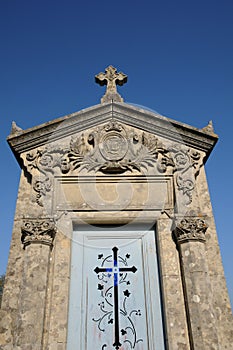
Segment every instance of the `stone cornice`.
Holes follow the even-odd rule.
[[[100,123],[104,122],[112,117],[112,111],[111,104],[104,105],[99,105],[83,110],[65,116],[26,130],[23,130],[16,133],[10,134],[7,139],[8,142],[17,159],[19,160],[19,155],[22,153],[60,139],[73,134],[92,127]]]
[[[113,118],[117,121],[122,122],[129,125],[185,145],[203,151],[208,156],[218,139],[216,134],[205,133],[204,131],[173,120],[152,112],[124,103],[119,103],[113,102],[94,106],[38,126],[29,129],[16,132],[10,135],[7,140],[18,161],[20,162],[20,154],[59,139],[93,127],[105,122],[109,121]]]
[[[218,139],[218,136],[214,133],[210,134],[202,130],[174,120],[144,109],[126,104],[114,103],[113,114],[114,118],[129,125],[137,127],[148,132],[150,132],[163,137],[172,141],[178,142],[187,146],[192,147],[205,152],[208,156],[212,150]]]

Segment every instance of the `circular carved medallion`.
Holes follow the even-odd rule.
[[[125,155],[127,153],[128,147],[128,143],[126,138],[122,135],[114,131],[110,132],[109,132],[103,136],[99,145],[99,148],[102,155],[106,160],[111,161],[118,161],[122,159]]]

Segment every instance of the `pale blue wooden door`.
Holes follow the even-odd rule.
[[[71,264],[71,276],[69,306],[68,331],[67,350],[91,350],[95,349],[102,350],[114,349],[127,350],[164,350],[164,340],[161,311],[161,306],[155,238],[154,230],[143,230],[143,228],[130,228],[122,230],[116,228],[96,229],[91,230],[90,226],[86,230],[82,228],[73,232]]]

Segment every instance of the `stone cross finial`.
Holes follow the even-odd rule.
[[[100,73],[95,76],[95,81],[102,86],[107,85],[106,93],[105,94],[101,99],[101,103],[110,102],[110,101],[123,102],[123,98],[118,94],[117,90],[116,85],[120,85],[120,86],[127,82],[127,75],[121,72],[117,73],[117,69],[110,65],[110,66],[105,69],[105,73]]]

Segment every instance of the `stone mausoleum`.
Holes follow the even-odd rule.
[[[0,316],[0,349],[5,350],[115,350],[233,350],[232,316],[220,254],[205,172],[205,164],[218,138],[211,123],[202,129],[183,124],[147,110],[125,103],[115,88],[127,82],[127,75],[110,66],[94,77],[99,85],[106,85],[106,92],[99,104],[24,131],[14,123],[8,142],[22,170],[20,182],[5,285]]]

